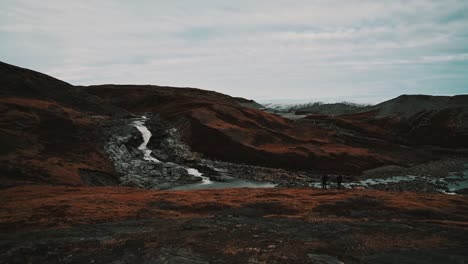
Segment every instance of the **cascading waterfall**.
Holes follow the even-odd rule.
[[[203,173],[194,168],[184,167],[188,174],[201,178],[201,181],[196,183],[177,186],[170,189],[177,190],[185,190],[208,189],[240,188],[271,188],[276,186],[275,184],[264,182],[256,182],[247,180],[239,179],[232,179],[227,182],[223,182],[211,181],[209,177],[203,176]],[[152,136],[151,132],[145,125],[148,117],[142,116],[142,117],[133,121],[132,124],[141,134],[143,138],[143,141],[138,148],[144,154],[143,159],[147,161],[158,163],[163,163],[152,156],[152,152],[147,146]]]
[[[151,155],[152,151],[146,147],[152,135],[148,128],[144,125],[147,119],[144,115],[141,120],[134,121],[134,127],[137,128],[142,135],[143,139],[143,141],[138,148],[138,149],[142,151],[144,155],[143,159],[149,161],[153,162],[160,163],[160,161],[152,156]]]
[[[208,178],[209,177],[203,176],[203,174],[196,169],[192,168],[188,168],[186,169],[189,174],[195,176],[202,178],[202,182],[200,183],[203,185],[210,184],[214,183]]]
[[[148,117],[142,116],[141,119],[137,120],[133,122],[134,127],[140,132],[143,138],[143,141],[138,148],[138,149],[142,151],[144,155],[144,160],[150,161],[152,162],[159,163],[162,162],[155,158],[151,155],[152,151],[151,150],[147,148],[147,145],[152,135],[148,128],[145,125],[147,118]],[[184,168],[187,170],[188,174],[201,178],[202,180],[200,184],[204,185],[211,184],[212,184],[212,181],[207,177],[203,176],[203,174],[196,169],[192,168]]]

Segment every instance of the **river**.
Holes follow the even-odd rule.
[[[189,190],[212,189],[237,188],[272,188],[276,186],[275,184],[264,182],[259,182],[234,178],[233,178],[228,181],[224,182],[213,181],[208,177],[204,176],[203,173],[199,172],[197,169],[186,167],[187,172],[191,175],[201,178],[201,181],[196,183],[177,186],[170,189],[173,190]],[[149,161],[157,163],[161,163],[161,161],[152,156],[152,151],[146,147],[152,135],[149,129],[145,125],[147,119],[144,115],[141,118],[134,120],[132,124],[142,135],[143,141],[138,148],[143,154],[143,159]]]

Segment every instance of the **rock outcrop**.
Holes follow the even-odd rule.
[[[152,134],[154,130],[155,140],[152,136],[149,142],[160,142],[151,144],[150,148],[157,146],[164,146],[164,149],[160,149],[154,148],[154,154],[160,162],[156,162],[144,159],[142,151],[138,148],[143,141],[142,135],[134,126],[134,120],[115,120],[107,130],[108,140],[105,145],[105,149],[112,161],[120,177],[121,184],[123,185],[141,188],[164,189],[179,185],[200,181],[201,179],[192,175],[188,174],[186,167],[173,162],[181,161],[183,156],[178,153],[186,153],[181,151],[182,148],[189,153],[189,150],[185,149],[181,146],[177,145],[172,137],[175,133],[172,128],[154,125],[158,122],[153,121],[153,128],[157,127],[157,129],[150,129]]]

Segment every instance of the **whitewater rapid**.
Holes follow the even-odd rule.
[[[196,169],[192,168],[186,168],[187,172],[191,175],[196,176],[201,178],[202,180],[200,184],[202,185],[213,184],[213,182],[207,177],[202,175],[204,174],[200,172]]]
[[[147,148],[148,143],[152,136],[152,134],[148,128],[145,125],[147,118],[146,116],[142,116],[141,119],[135,120],[132,125],[142,134],[143,141],[138,148],[144,154],[143,159],[148,161],[157,163],[161,163],[161,161],[155,158],[151,155],[152,151]],[[213,183],[211,180],[196,169],[192,168],[185,168],[188,174],[201,178],[200,185],[208,185]]]
[[[142,151],[143,155],[143,159],[149,161],[157,163],[160,163],[160,161],[151,155],[152,151],[151,150],[147,148],[147,143],[148,145],[150,139],[152,136],[151,132],[149,130],[145,125],[145,123],[147,119],[144,115],[140,120],[136,120],[133,124],[136,129],[140,132],[143,138],[143,141],[138,148],[138,149]]]

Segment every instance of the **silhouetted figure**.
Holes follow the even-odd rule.
[[[340,189],[341,189],[341,185],[343,177],[342,175],[338,175],[336,178],[337,184],[337,188]]]
[[[324,176],[323,174],[321,178],[322,182],[322,189],[327,189],[327,185],[328,175],[324,174]]]

